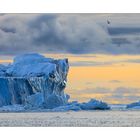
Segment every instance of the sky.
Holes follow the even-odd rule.
[[[25,53],[41,53],[47,57],[62,58],[68,57],[70,64],[70,69],[68,77],[68,83],[66,91],[71,96],[71,100],[86,101],[93,97],[110,103],[128,103],[140,100],[140,73],[139,75],[140,67],[140,14],[0,14],[0,64],[11,63],[14,56]]]

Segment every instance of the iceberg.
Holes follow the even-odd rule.
[[[50,58],[47,58],[41,55],[37,54],[26,54],[15,57],[13,62],[11,65],[7,66],[0,65],[0,106],[12,105],[17,104],[35,106],[39,105],[49,109],[57,107],[61,105],[64,105],[68,103],[69,96],[64,93],[64,90],[66,86],[69,67],[68,59],[58,59],[58,60]]]
[[[110,107],[107,103],[94,99],[90,99],[90,101],[83,103],[79,103],[76,101],[69,103],[66,105],[57,107],[51,110],[52,111],[56,112],[59,111],[63,111],[61,112],[65,111],[63,112],[68,111],[73,111],[88,110],[109,110],[110,108]]]
[[[127,105],[126,108],[129,109],[140,109],[140,101],[136,102],[135,102]]]
[[[106,103],[95,99],[91,99],[89,102],[85,103],[81,103],[80,106],[82,110],[106,110],[110,109],[109,105]]]

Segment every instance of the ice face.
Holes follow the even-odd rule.
[[[24,104],[25,102],[26,97],[29,95],[30,95],[34,94],[32,88],[29,83],[27,79],[25,78],[5,77],[1,77],[0,80],[0,106],[14,104]]]
[[[13,64],[7,67],[0,67],[0,106],[14,104],[26,104],[29,95],[30,96],[39,93],[43,93],[44,102],[43,104],[45,108],[53,108],[61,105],[65,105],[66,104],[68,100],[68,96],[64,94],[64,90],[66,86],[67,80],[67,76],[69,68],[68,60],[67,59],[63,59],[57,60],[50,58],[45,58],[44,56],[37,54],[25,54],[27,55],[23,55],[15,57]]]

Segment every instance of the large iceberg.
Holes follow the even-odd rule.
[[[14,58],[13,63],[6,66],[0,64],[0,111],[23,111],[27,110],[31,111],[35,110],[52,111],[67,111],[71,110],[75,111],[84,110],[94,110],[99,109],[101,110],[110,109],[110,108],[107,103],[93,99],[92,98],[89,102],[81,103],[76,102],[78,101],[72,102],[68,102],[69,97],[70,96],[64,93],[65,88],[67,83],[67,76],[69,68],[69,66],[68,59],[58,59],[58,60],[50,58],[47,58],[41,55],[37,54],[24,54],[26,55],[21,55]]]
[[[28,104],[37,106],[37,101],[39,106],[43,106],[45,108],[53,108],[67,104],[69,97],[68,95],[64,94],[64,90],[66,86],[67,80],[67,76],[69,68],[68,59],[60,59],[56,60],[51,58],[47,58],[41,55],[37,54],[24,54],[26,55],[21,55],[14,58],[14,60],[12,64],[7,66],[1,65],[0,66],[0,106],[3,106],[17,104],[28,105]],[[35,101],[34,103],[33,105],[33,101]],[[38,101],[34,100],[37,99]]]

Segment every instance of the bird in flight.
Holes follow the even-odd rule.
[[[110,24],[110,22],[111,21],[107,20],[107,24]]]

